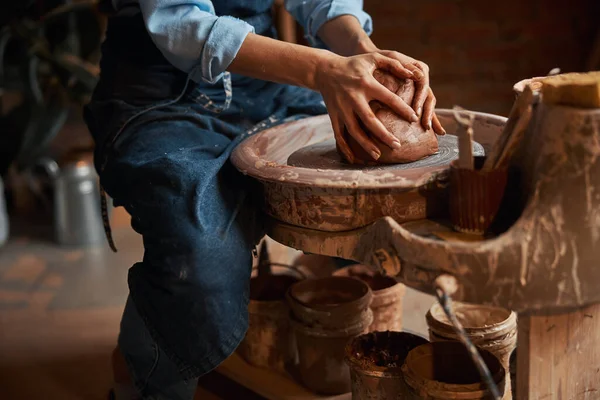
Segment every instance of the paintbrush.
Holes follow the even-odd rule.
[[[470,170],[474,169],[473,148],[473,129],[472,127],[475,115],[458,106],[454,106],[453,110],[454,116],[460,128],[458,136],[458,147],[459,151],[458,166],[461,169],[466,169]],[[465,117],[461,116],[459,112],[466,111],[468,115]]]

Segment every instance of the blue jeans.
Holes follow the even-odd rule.
[[[238,172],[229,161],[230,153],[245,137],[276,124],[310,115],[324,114],[326,110],[319,94],[307,90],[230,75],[217,85],[195,84],[167,63],[140,27],[141,17],[114,17],[109,23],[101,64],[102,75],[91,102],[85,107],[84,116],[96,143],[96,165],[102,185],[117,206],[124,206],[131,216],[133,229],[142,235],[145,250],[143,260],[130,269],[128,277],[130,295],[122,320],[119,344],[137,388],[144,399],[191,399],[197,377],[214,369],[234,351],[245,335],[248,322],[247,310],[253,249],[264,234],[260,221],[261,188],[256,182]]]

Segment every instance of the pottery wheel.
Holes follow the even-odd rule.
[[[360,169],[383,170],[405,170],[432,167],[447,166],[452,161],[458,158],[458,137],[448,134],[437,138],[439,149],[437,153],[420,160],[410,163],[401,164],[369,166],[353,165],[343,162],[336,149],[335,139],[330,139],[301,148],[290,155],[287,162],[289,166],[314,169],[337,170],[345,170],[349,169],[354,170]],[[473,142],[473,150],[475,156],[482,156],[485,154],[483,146],[478,143]]]
[[[447,206],[445,202],[445,179],[437,180],[438,174],[447,169],[450,162],[458,157],[456,131],[457,127],[450,110],[436,110],[438,115],[448,134],[439,138],[439,153],[412,163],[391,165],[362,166],[346,164],[337,153],[331,124],[328,115],[312,117],[280,125],[251,136],[239,145],[232,154],[231,160],[237,169],[262,183],[265,212],[273,218],[291,225],[323,231],[343,231],[365,226],[383,217],[389,216],[399,223],[442,214]],[[491,117],[478,113],[473,126],[476,134],[473,152],[477,155],[483,155],[504,125],[504,119]]]
[[[276,182],[287,186],[308,185],[314,188],[367,189],[411,189],[427,183],[433,174],[447,168],[449,163],[458,157],[457,137],[452,134],[456,126],[450,112],[441,111],[437,113],[449,134],[439,137],[439,152],[424,159],[412,163],[389,165],[363,166],[344,163],[336,151],[333,132],[328,115],[307,118],[274,127],[266,130],[250,137],[238,146],[232,156],[232,162],[242,172],[263,182]],[[475,155],[484,155],[484,147],[478,143],[474,143]]]

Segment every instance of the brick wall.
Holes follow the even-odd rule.
[[[373,16],[375,28],[373,39],[380,48],[394,49],[428,63],[431,69],[432,85],[440,107],[450,107],[455,104],[482,111],[507,115],[514,99],[511,89],[514,83],[525,78],[545,74],[554,67],[560,67],[563,72],[584,71],[600,26],[600,0],[506,0],[500,1],[478,0],[365,0],[365,9]]]

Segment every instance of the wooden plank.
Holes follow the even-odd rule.
[[[600,304],[590,306],[571,312],[558,315],[542,316],[519,316],[518,348],[517,357],[517,398],[521,400],[563,400],[567,399],[580,400],[594,400],[600,398]]]
[[[272,371],[251,366],[235,353],[218,367],[217,371],[228,378],[244,386],[269,400],[351,400],[351,393],[335,396],[323,396],[314,394],[294,381],[291,377],[282,375]]]

